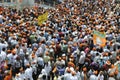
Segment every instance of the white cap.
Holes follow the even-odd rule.
[[[64,54],[62,54],[62,56],[67,56]]]
[[[85,52],[83,51],[81,51],[81,54],[85,54]]]

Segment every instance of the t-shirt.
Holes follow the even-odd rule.
[[[0,23],[4,22],[3,21],[2,19],[3,17],[4,16],[0,15]]]
[[[50,59],[50,57],[48,56],[44,56],[44,62],[47,63]]]

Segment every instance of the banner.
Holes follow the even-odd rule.
[[[99,45],[102,47],[104,47],[106,44],[106,36],[105,32],[93,31],[93,39],[94,45],[98,44]]]
[[[38,23],[40,26],[43,22],[47,21],[48,17],[48,12],[47,12],[43,14],[38,17]]]

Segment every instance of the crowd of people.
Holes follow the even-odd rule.
[[[18,10],[15,8],[5,7],[1,6],[0,9],[0,80],[13,80],[13,78],[16,80],[120,80],[120,10],[119,5],[115,4],[113,0],[64,0],[63,2],[55,6],[55,9],[46,9],[39,7],[25,8],[22,10]],[[101,47],[99,44],[93,44],[93,31],[95,30],[106,33],[106,41],[107,39],[106,45]],[[43,24],[38,24],[38,16],[45,13],[45,11],[49,13],[47,21],[43,22]]]

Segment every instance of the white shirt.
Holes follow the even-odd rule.
[[[40,65],[44,66],[44,61],[42,57],[38,57],[37,59],[37,63]]]
[[[0,52],[4,47],[5,49],[8,45],[8,43],[6,42],[2,43],[0,43]]]
[[[32,68],[30,67],[29,69],[28,67],[25,71],[25,73],[26,79],[30,78],[28,79],[33,80],[32,74],[33,72]]]
[[[15,77],[15,80],[23,80],[19,77]]]
[[[97,62],[100,58],[100,56],[96,56],[94,59],[94,62]]]
[[[4,61],[6,58],[6,52],[2,51],[1,50],[1,54]]]
[[[104,76],[99,74],[98,77],[99,80],[104,80]]]
[[[14,65],[15,61],[18,56],[17,54],[14,55],[12,54],[13,57],[12,58],[13,62],[12,60],[12,65]]]
[[[93,51],[93,49],[90,53],[94,59],[95,55],[96,56],[97,51]]]
[[[14,45],[18,44],[17,40],[13,40],[12,38],[11,43],[13,45]]]
[[[72,76],[73,75],[69,76],[70,78],[70,80],[78,80],[78,77],[76,75]]]
[[[41,73],[38,77],[38,80],[44,80],[42,79],[43,75],[46,75],[47,76],[47,73],[45,69],[42,69]],[[46,80],[47,80],[47,78],[46,76]]]
[[[4,16],[0,15],[0,22],[3,22],[3,17]]]
[[[29,60],[25,59],[24,60],[24,64],[25,68],[29,63]]]
[[[84,78],[86,74],[84,74],[83,70],[81,73],[81,80],[84,80]]]
[[[20,49],[19,54],[20,55],[24,55],[23,49]]]
[[[3,57],[0,53],[0,64],[3,60]]]
[[[60,77],[60,78],[64,78],[64,80],[70,80],[70,76],[72,76],[71,73],[65,73],[65,74]]]
[[[19,77],[23,80],[25,79],[25,73],[19,73],[20,76]]]
[[[10,52],[7,56],[8,60],[8,64],[12,64],[13,62],[13,56]]]
[[[79,63],[82,64],[84,63],[85,59],[85,54],[82,54],[79,59]]]
[[[48,75],[49,75],[52,68],[51,67],[49,63],[48,64],[47,66],[46,64],[44,68],[47,74]]]
[[[108,80],[115,80],[115,78],[111,77],[110,76]]]
[[[72,67],[69,68],[71,69],[69,70],[74,71],[74,68]],[[68,66],[67,68],[66,66],[65,73],[67,73]]]
[[[42,47],[39,47],[35,54],[38,56],[38,55],[43,54],[43,50]]]
[[[77,70],[76,75],[78,78],[78,80],[81,80],[81,75],[79,71],[78,72]]]
[[[90,80],[98,80],[98,77],[95,75],[91,75],[90,78]]]

